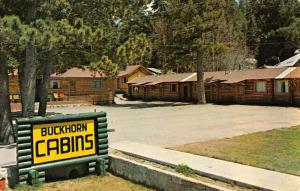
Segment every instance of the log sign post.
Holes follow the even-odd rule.
[[[49,169],[85,163],[88,163],[89,169],[89,173],[95,173],[99,175],[104,175],[108,166],[108,143],[107,124],[106,113],[102,112],[97,113],[90,113],[70,115],[57,115],[49,117],[41,117],[17,119],[17,164],[19,175],[19,184],[26,184],[35,185],[45,181],[45,172]]]

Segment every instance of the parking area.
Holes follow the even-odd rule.
[[[117,104],[112,106],[96,106],[66,107],[48,108],[49,112],[61,113],[65,114],[70,113],[78,113],[98,111],[104,111],[108,113],[109,128],[116,131],[109,134],[110,143],[121,141],[130,141],[166,147],[170,147],[195,142],[217,139],[273,129],[295,126],[300,124],[300,109],[291,107],[277,107],[257,106],[235,105],[214,105],[210,104],[204,105],[196,105],[184,103],[162,102],[153,102],[127,101],[117,100]]]

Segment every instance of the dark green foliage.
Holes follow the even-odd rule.
[[[265,64],[269,65],[273,65],[293,55],[295,50],[299,47],[299,39],[297,40],[291,36],[297,36],[297,33],[299,33],[299,28],[291,29],[297,26],[293,24],[300,16],[300,2],[297,0],[271,0],[273,1],[265,0],[261,1],[261,0],[248,1],[244,0],[242,4],[244,9],[247,13],[248,27],[247,38],[248,46],[256,53],[258,61],[258,66],[261,66]],[[291,28],[287,28],[290,26]]]
[[[170,1],[156,2],[155,6],[156,10],[152,15],[154,19],[153,24],[153,52],[156,57],[156,65],[163,68],[165,71],[172,70],[178,72],[190,72],[195,71],[198,62],[197,53],[200,49],[202,61],[204,63],[204,70],[208,71],[219,70],[239,69],[249,67],[243,63],[244,58],[250,57],[245,41],[246,40],[244,32],[246,25],[246,21],[242,12],[235,1],[231,0],[214,1],[208,0],[203,2],[188,0],[190,1],[168,0]]]
[[[188,166],[184,164],[180,164],[175,167],[175,171],[182,174],[186,176],[192,176],[196,174],[195,171]]]

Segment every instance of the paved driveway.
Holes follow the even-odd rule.
[[[159,102],[152,102],[147,103],[136,101],[131,102],[119,100],[117,105],[111,106],[93,106],[69,107],[48,108],[49,112],[68,114],[66,113],[73,113],[92,112],[96,109],[98,111],[106,111],[108,114],[109,128],[115,129],[116,131],[108,135],[111,143],[122,141],[130,141],[166,147],[170,147],[189,143],[234,136],[273,129],[277,128],[288,127],[300,124],[300,109],[296,108],[278,107],[253,106],[233,105],[226,106],[206,104],[208,105],[193,105],[181,103]],[[16,155],[15,147],[5,149],[0,147],[0,166],[7,164],[15,163]]]
[[[105,111],[108,113],[109,127],[117,131],[109,134],[110,142],[125,141],[131,141],[161,146],[167,147],[185,144],[195,142],[234,136],[273,129],[277,128],[288,127],[300,124],[300,108],[253,106],[235,105],[222,106],[224,105],[193,105],[180,103],[158,102],[152,102],[146,103],[137,101],[131,102],[119,100],[118,105],[112,106],[96,106],[72,107],[50,108],[49,112],[65,113],[93,112],[95,108],[98,111]]]

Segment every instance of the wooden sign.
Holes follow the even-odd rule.
[[[105,173],[108,163],[108,141],[106,112],[100,112],[98,113],[92,113],[68,115],[57,115],[49,117],[37,117],[33,118],[17,119],[17,163],[19,174],[19,182],[22,184],[35,184],[39,182],[45,181],[45,172],[48,169],[84,163],[88,163],[90,173],[94,173],[101,174]]]

